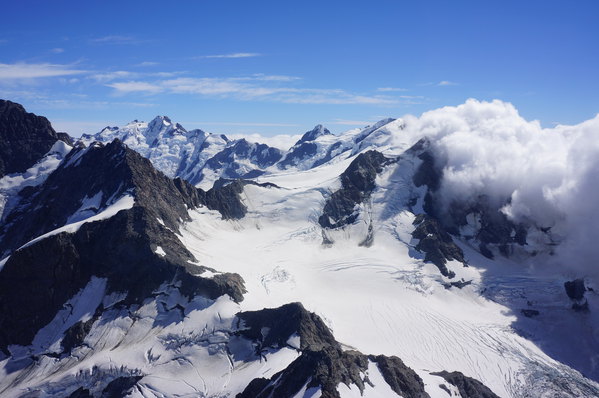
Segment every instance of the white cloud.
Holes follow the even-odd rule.
[[[445,81],[441,81],[436,85],[439,86],[454,86],[458,85],[458,83],[450,81],[444,80]]]
[[[69,65],[62,65],[45,63],[35,64],[22,63],[8,64],[4,64],[0,63],[0,80],[8,80],[31,79],[82,74],[88,72],[84,70],[76,69]]]
[[[284,150],[286,150],[293,146],[302,136],[301,134],[294,135],[282,134],[271,136],[265,136],[261,134],[255,133],[250,133],[248,134],[227,134],[227,137],[234,139],[238,139],[243,138],[251,142],[263,143],[268,145],[274,147]],[[252,124],[246,124],[246,126],[250,126]],[[285,125],[288,126],[296,126],[294,125]],[[266,123],[265,126],[269,126]]]
[[[287,82],[301,80],[301,77],[282,75],[271,75],[259,74],[255,74],[249,79],[265,81],[282,82]]]
[[[55,54],[59,54],[64,52],[65,50],[62,48],[54,48],[49,51]]]
[[[244,52],[239,52],[237,53],[219,54],[211,55],[207,55],[195,57],[195,58],[199,59],[206,58],[210,59],[219,58],[242,58],[257,57],[263,55],[258,53]]]
[[[107,86],[114,88],[117,92],[121,94],[136,93],[148,93],[153,94],[158,93],[163,91],[162,87],[147,82],[139,81],[129,81],[127,82],[118,82],[107,84]]]
[[[145,61],[138,64],[137,65],[137,66],[144,67],[155,66],[160,64],[158,62],[146,61]]]

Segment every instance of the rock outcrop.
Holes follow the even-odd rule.
[[[3,252],[10,255],[0,274],[0,347],[5,353],[10,344],[28,345],[39,329],[50,321],[61,307],[94,277],[107,278],[107,292],[126,292],[125,304],[140,303],[164,282],[179,283],[182,294],[190,297],[200,295],[213,299],[227,294],[237,301],[243,300],[243,280],[236,274],[218,274],[209,279],[196,276],[206,269],[195,264],[195,258],[179,240],[176,234],[180,223],[188,218],[188,209],[208,204],[214,195],[223,200],[212,199],[216,206],[235,201],[227,196],[236,194],[228,186],[208,193],[193,187],[182,180],[172,180],[155,170],[149,161],[116,140],[106,146],[99,144],[73,150],[41,187],[23,192],[21,202],[8,216],[2,231],[1,247]],[[76,228],[53,234],[30,243],[31,239],[47,233],[60,226],[99,214],[125,195],[132,195],[133,205],[129,208],[124,208],[109,218],[83,223]],[[229,218],[239,216],[239,211],[231,213],[225,207],[222,217]],[[23,291],[36,293],[23,295]],[[163,253],[156,252],[159,246]]]
[[[60,138],[46,118],[28,112],[19,104],[10,101],[0,100],[0,177],[7,174],[24,172],[49,151],[53,144]]]
[[[355,351],[344,351],[326,326],[318,316],[305,310],[300,303],[291,303],[278,308],[237,314],[243,323],[240,335],[255,341],[256,355],[260,356],[263,349],[287,347],[289,339],[295,335],[299,335],[300,345],[297,349],[301,352],[300,356],[286,368],[268,379],[260,378],[254,379],[243,392],[237,395],[238,398],[283,397],[293,397],[303,388],[319,388],[323,398],[340,398],[338,386],[342,383],[348,386],[356,385],[362,393],[369,381],[365,375],[369,361],[376,363],[386,382],[398,395],[408,398],[429,398],[424,389],[424,384],[420,377],[397,357],[375,356],[368,356]]]
[[[395,161],[387,158],[379,152],[372,150],[360,154],[353,160],[349,166],[340,176],[342,187],[338,190],[333,192],[326,202],[323,209],[323,214],[317,219],[322,228],[336,229],[354,223],[359,215],[355,210],[356,205],[360,204],[367,200],[376,186],[375,181],[377,174],[381,172],[385,166]]]
[[[443,378],[449,383],[457,387],[462,398],[500,398],[496,394],[478,380],[468,377],[459,372],[455,371],[454,372],[440,371],[432,374],[440,376]]]
[[[436,265],[444,276],[451,278],[455,276],[455,272],[448,270],[446,265],[447,261],[456,260],[465,263],[462,250],[456,245],[451,236],[447,233],[436,219],[425,214],[419,214],[413,223],[416,227],[412,233],[412,237],[419,240],[415,248],[419,251],[425,253],[425,262],[430,262]]]

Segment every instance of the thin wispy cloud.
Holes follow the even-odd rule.
[[[96,73],[89,76],[90,78],[95,80],[101,83],[107,83],[115,80],[122,79],[135,79],[151,77],[156,78],[165,78],[174,77],[182,74],[185,72],[139,72],[125,71],[119,70],[121,71],[114,71],[102,73]]]
[[[301,78],[296,76],[280,75],[253,74],[251,78],[249,79],[257,80],[279,82],[288,82],[292,81],[301,80]]]
[[[339,89],[322,89],[290,87],[277,85],[276,83],[289,81],[289,79],[270,79],[264,75],[255,76],[226,78],[204,78],[184,77],[154,81],[131,80],[123,82],[113,82],[105,85],[114,89],[116,93],[124,95],[134,93],[156,94],[160,93],[175,94],[186,94],[243,100],[259,100],[298,104],[365,104],[388,105],[400,103],[399,99],[387,96],[357,94]]]
[[[122,94],[133,93],[141,93],[154,94],[159,93],[164,91],[162,87],[147,82],[139,81],[129,81],[127,82],[119,82],[108,84],[106,86],[114,88],[117,92]]]
[[[45,63],[35,64],[24,63],[6,64],[0,63],[0,80],[26,80],[51,77],[75,75],[87,73],[87,71],[74,68],[69,65],[65,65]]]
[[[54,54],[59,54],[64,52],[65,50],[62,48],[53,48],[49,51]]]
[[[235,53],[221,54],[206,55],[194,57],[197,59],[209,59],[230,58],[243,58],[258,57],[263,55],[259,53],[245,52],[239,52]]]
[[[376,91],[383,92],[404,92],[409,90],[404,88],[388,87],[381,87],[376,89],[378,90]]]
[[[444,80],[445,81],[441,81],[436,85],[439,86],[454,86],[458,85],[458,83],[450,81]]]
[[[128,71],[114,71],[110,72],[102,73],[97,73],[90,76],[93,79],[99,82],[109,82],[118,79],[128,79],[135,78],[138,74]]]
[[[137,66],[143,67],[147,67],[159,65],[159,63],[157,62],[148,61],[144,61],[136,65]]]
[[[36,101],[36,105],[40,108],[49,109],[107,109],[121,107],[148,108],[158,106],[154,103],[135,102],[105,101],[74,100],[72,99],[58,99],[48,98],[46,99],[40,99]]]
[[[137,44],[142,41],[132,36],[118,35],[108,35],[102,37],[94,38],[89,40],[90,43],[99,44]]]

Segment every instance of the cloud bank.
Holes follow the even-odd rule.
[[[595,208],[599,200],[599,116],[574,126],[559,125],[553,128],[542,128],[538,121],[528,121],[521,117],[513,105],[501,101],[483,102],[471,99],[456,107],[446,107],[424,113],[418,118],[411,116],[406,117],[406,133],[411,134],[415,140],[423,136],[429,137],[444,169],[444,175],[439,194],[446,206],[452,201],[474,203],[479,195],[486,195],[497,204],[509,202],[502,210],[511,220],[550,229],[562,242],[557,251],[556,261],[570,269],[588,274],[599,275],[598,265],[599,249],[596,239],[599,235],[599,216]]]

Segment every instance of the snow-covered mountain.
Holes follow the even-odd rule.
[[[107,127],[95,135],[84,135],[79,141],[86,145],[96,142],[108,143],[117,138],[129,147],[152,161],[155,167],[170,177],[180,177],[199,187],[210,188],[214,182],[220,178],[231,179],[241,178],[246,179],[281,170],[305,170],[350,156],[371,147],[390,149],[393,145],[393,133],[402,130],[402,120],[386,119],[366,128],[353,130],[339,137],[332,135],[323,125],[317,125],[313,130],[306,132],[294,146],[285,151],[265,144],[248,142],[245,138],[230,140],[224,135],[208,134],[200,130],[187,131],[178,123],[173,123],[168,117],[158,116],[149,123],[134,121],[123,127]]]
[[[41,132],[18,120],[39,120],[14,103],[0,101],[0,135],[29,137],[2,153],[4,164],[22,164],[20,169],[6,172],[0,182],[0,397],[164,397],[590,397],[599,396],[599,350],[596,281],[592,268],[568,267],[566,259],[583,263],[588,258],[571,250],[570,233],[577,238],[582,224],[570,222],[569,213],[560,210],[560,192],[549,178],[529,178],[542,170],[529,163],[525,176],[497,172],[518,162],[506,152],[492,152],[517,136],[525,145],[535,126],[516,118],[506,103],[469,103],[402,120],[389,119],[336,136],[319,124],[287,150],[184,128],[166,117],[103,130],[74,144],[59,137],[48,123]],[[538,201],[529,188],[540,181],[554,189],[553,202]],[[23,141],[39,136],[51,137],[32,159]],[[598,126],[599,119],[564,132],[573,140]],[[575,179],[551,164],[552,173],[569,184],[584,187],[585,178]],[[492,134],[494,146],[487,147],[475,140]],[[531,197],[544,211],[529,206]],[[540,147],[538,156],[549,159]]]

